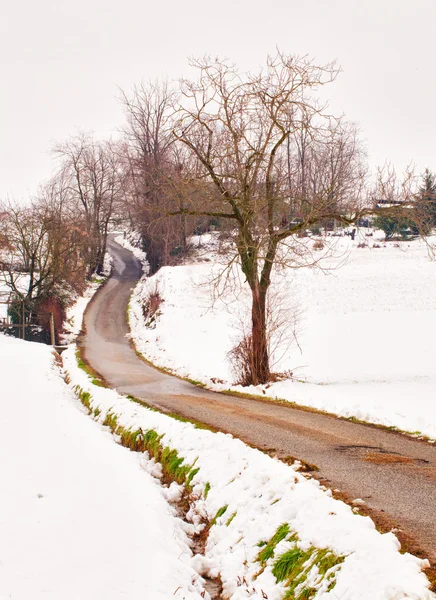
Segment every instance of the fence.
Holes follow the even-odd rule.
[[[39,311],[37,312],[26,308],[26,302],[22,299],[8,297],[5,301],[0,299],[0,306],[6,306],[6,314],[0,317],[0,330],[4,329],[15,330],[20,338],[26,340],[26,330],[36,326],[33,321],[35,317],[47,317],[49,322],[51,345],[56,347],[56,334],[55,329],[54,316],[52,312]]]

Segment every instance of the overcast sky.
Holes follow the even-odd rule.
[[[331,108],[359,124],[367,144],[371,165],[377,165],[388,159],[401,169],[413,160],[420,171],[428,166],[436,171],[434,110],[436,105],[435,59],[436,25],[436,0],[221,0],[213,2],[194,0],[179,1],[169,0],[36,0],[0,0],[0,56],[1,78],[0,109],[0,199],[8,194],[22,199],[36,191],[38,184],[50,176],[52,169],[51,146],[80,131],[93,131],[100,138],[116,133],[123,120],[117,86],[129,91],[135,83],[165,75],[171,78],[190,75],[186,57],[210,54],[230,58],[245,69],[256,69],[277,46],[286,53],[312,56],[321,63],[336,59],[344,71],[330,88]]]

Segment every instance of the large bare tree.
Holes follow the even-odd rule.
[[[183,81],[183,96],[174,133],[176,138],[196,159],[196,177],[203,181],[203,193],[207,198],[207,207],[185,206],[179,213],[198,215],[207,214],[233,222],[235,248],[252,295],[250,350],[250,383],[255,384],[267,382],[271,377],[267,333],[267,298],[274,264],[291,264],[295,257],[284,248],[308,228],[332,219],[348,224],[357,219],[362,210],[362,180],[365,172],[360,163],[355,132],[327,114],[326,107],[319,104],[314,95],[317,89],[333,81],[339,72],[334,64],[318,65],[307,58],[288,56],[279,52],[274,56],[269,57],[265,68],[257,73],[242,73],[231,63],[208,57],[190,62],[199,73],[196,81]]]

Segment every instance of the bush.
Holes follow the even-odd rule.
[[[7,311],[10,323],[14,324],[18,324],[22,322],[22,300],[16,296],[11,302],[8,307]]]
[[[235,379],[235,385],[239,385],[246,386],[251,385],[252,381],[253,350],[252,341],[252,335],[244,335],[240,342],[231,350],[229,351],[228,356]]]
[[[160,307],[164,300],[163,299],[157,284],[153,290],[149,292],[143,305],[143,313],[146,323],[146,327],[152,327],[155,323],[156,319],[160,314]]]
[[[378,216],[374,221],[374,227],[384,231],[386,239],[391,239],[394,237],[400,236],[402,239],[406,239],[411,236],[415,236],[421,234],[425,235],[429,232],[424,226],[420,228],[416,222],[409,218],[404,217],[384,216]]]

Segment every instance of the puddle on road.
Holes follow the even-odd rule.
[[[357,445],[343,445],[339,446],[336,446],[336,450],[340,452],[350,454],[363,459],[364,461],[376,464],[404,464],[423,465],[430,464],[428,460],[424,459],[407,457],[395,452],[389,451],[379,446]]]

